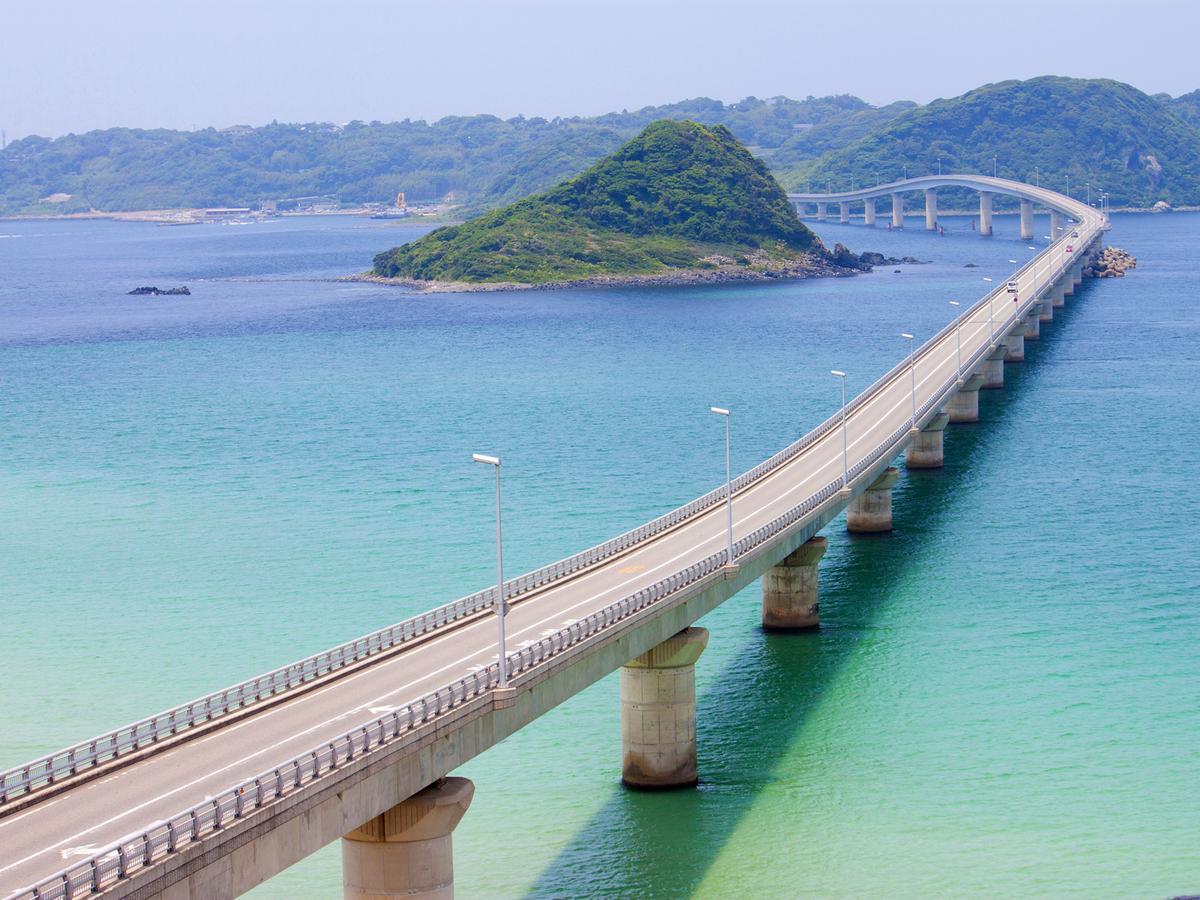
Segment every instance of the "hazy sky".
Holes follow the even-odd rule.
[[[115,125],[186,128],[277,121],[433,119],[452,114],[545,115],[593,114],[705,95],[728,101],[746,96],[856,94],[873,103],[952,96],[985,82],[1047,74],[1117,78],[1147,91],[1180,94],[1200,87],[1200,63],[1194,46],[1200,29],[1200,0],[947,0],[779,2],[771,0],[347,0],[3,0],[0,17],[0,123],[10,140],[33,132],[50,136]]]

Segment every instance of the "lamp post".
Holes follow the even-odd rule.
[[[846,411],[846,372],[838,370],[831,370],[831,375],[840,379],[842,396],[841,419],[843,442],[843,488],[849,488],[848,469],[848,445]]]
[[[993,178],[997,177],[998,169],[998,158],[995,154],[993,157]]]
[[[900,334],[901,337],[909,342],[909,354],[912,392],[912,427],[916,427],[917,414],[916,397],[915,368],[915,344],[914,335],[910,333],[905,332]]]
[[[1091,199],[1090,182],[1085,182],[1085,186],[1087,193],[1087,205],[1091,208]]]
[[[499,687],[507,688],[508,679],[507,664],[505,649],[505,625],[506,605],[504,595],[501,512],[500,473],[501,460],[497,457],[477,453],[472,456],[473,462],[493,466],[495,473],[496,543],[497,561],[497,593],[495,606],[498,626]]]
[[[1035,185],[1040,188],[1040,167],[1035,165]]]
[[[959,377],[961,378],[962,371],[961,358],[961,314],[957,311],[960,306],[960,302],[951,300],[947,302],[956,309],[956,353],[957,365],[956,370]]]
[[[726,442],[726,467],[727,479],[726,483],[727,513],[727,565],[734,565],[733,526],[731,471],[731,460],[730,425],[731,415],[729,409],[714,406],[709,408],[712,413],[725,417]]]
[[[1066,190],[1065,192],[1068,197],[1070,197],[1070,177],[1068,173],[1066,176]]]
[[[939,177],[942,173],[942,167],[941,160],[939,157],[937,160],[938,173]]]

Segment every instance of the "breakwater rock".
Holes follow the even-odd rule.
[[[186,286],[165,289],[161,289],[156,286],[142,286],[129,291],[127,295],[142,296],[160,296],[183,295],[191,296],[190,289]]]
[[[1136,258],[1123,249],[1110,246],[1104,248],[1083,270],[1083,276],[1103,278],[1110,277],[1123,277],[1127,270],[1137,267]]]

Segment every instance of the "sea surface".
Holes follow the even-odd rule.
[[[712,488],[724,478],[724,431],[709,405],[732,408],[734,467],[745,470],[824,419],[840,402],[830,368],[846,369],[855,392],[903,356],[902,330],[928,336],[951,317],[948,300],[972,301],[1031,254],[1012,217],[997,217],[995,238],[979,238],[966,218],[946,218],[947,234],[834,224],[816,226],[826,241],[932,261],[851,278],[758,285],[425,296],[331,279],[369,267],[371,256],[426,229],[345,217],[308,217],[241,226],[168,227],[114,222],[0,222],[0,767],[10,766],[487,586],[493,574],[492,482],[470,453],[498,453],[504,460],[506,565],[513,575],[600,541]],[[1109,241],[1136,254],[1140,266],[1126,278],[1089,282],[981,404],[982,422],[947,431],[945,470],[905,474],[895,492],[895,534],[881,539],[850,538],[836,520],[821,571],[822,632],[791,637],[762,634],[757,585],[705,617],[711,642],[697,666],[700,787],[661,795],[621,788],[617,675],[607,678],[460,770],[476,782],[475,802],[453,837],[459,897],[1036,897],[1157,897],[1200,892],[1200,485],[1191,462],[1200,443],[1200,293],[1195,286],[1200,215],[1116,216]],[[255,898],[340,897],[340,848],[333,844],[254,891]],[[191,297],[126,297],[141,284],[190,285]]]

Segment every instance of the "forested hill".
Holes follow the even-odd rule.
[[[939,159],[943,172],[991,173],[994,166],[1001,177],[1034,182],[1084,198],[1090,185],[1094,200],[1102,188],[1110,194],[1112,206],[1148,207],[1161,200],[1176,206],[1200,204],[1200,122],[1196,122],[1200,92],[1178,98],[1152,97],[1126,84],[1109,80],[1046,77],[986,85],[954,99],[939,100],[903,113],[873,132],[796,168],[785,182],[793,186],[834,184],[835,189],[899,178],[906,166],[909,175],[936,173]]]
[[[761,161],[752,156],[725,127],[666,120],[652,123],[611,156],[542,195],[530,197],[457,226],[444,227],[376,257],[374,273],[379,276],[428,282],[505,283],[533,284],[616,276],[655,275],[683,270],[751,273],[783,272],[797,263],[827,265],[828,257],[819,240],[799,219],[779,184]]]
[[[193,131],[111,129],[49,140],[35,137],[13,142],[0,156],[0,214],[97,209],[107,211],[168,208],[254,205],[262,200],[330,195],[347,204],[390,200],[401,190],[414,199],[440,199],[452,192],[473,209],[498,206],[547,188],[612,152],[651,121],[666,118],[724,125],[761,155],[789,145],[794,138],[821,134],[824,128],[850,129],[855,137],[896,110],[879,111],[855,97],[841,96],[801,100],[748,98],[732,105],[704,98],[589,118],[499,118],[487,115],[445,118],[431,124],[421,121],[283,125]],[[71,197],[58,203],[43,202],[54,193]]]
[[[703,98],[591,118],[449,117],[430,124],[422,121],[286,125],[193,131],[111,129],[50,140],[34,137],[12,142],[0,155],[0,215],[219,206],[253,206],[261,201],[327,195],[345,204],[389,201],[401,190],[411,199],[441,199],[452,193],[471,213],[494,208],[545,189],[611,153],[651,121],[671,119],[725,126],[789,187],[856,184],[936,171],[939,157],[944,171],[991,172],[994,155],[999,175],[1032,181],[1037,177],[1059,189],[1088,182],[1111,193],[1113,205],[1200,205],[1200,90],[1176,98],[1148,94],[1116,81],[1048,77],[987,85],[958,97],[921,106],[903,101],[878,108],[849,95],[798,100],[749,98],[733,104]]]

